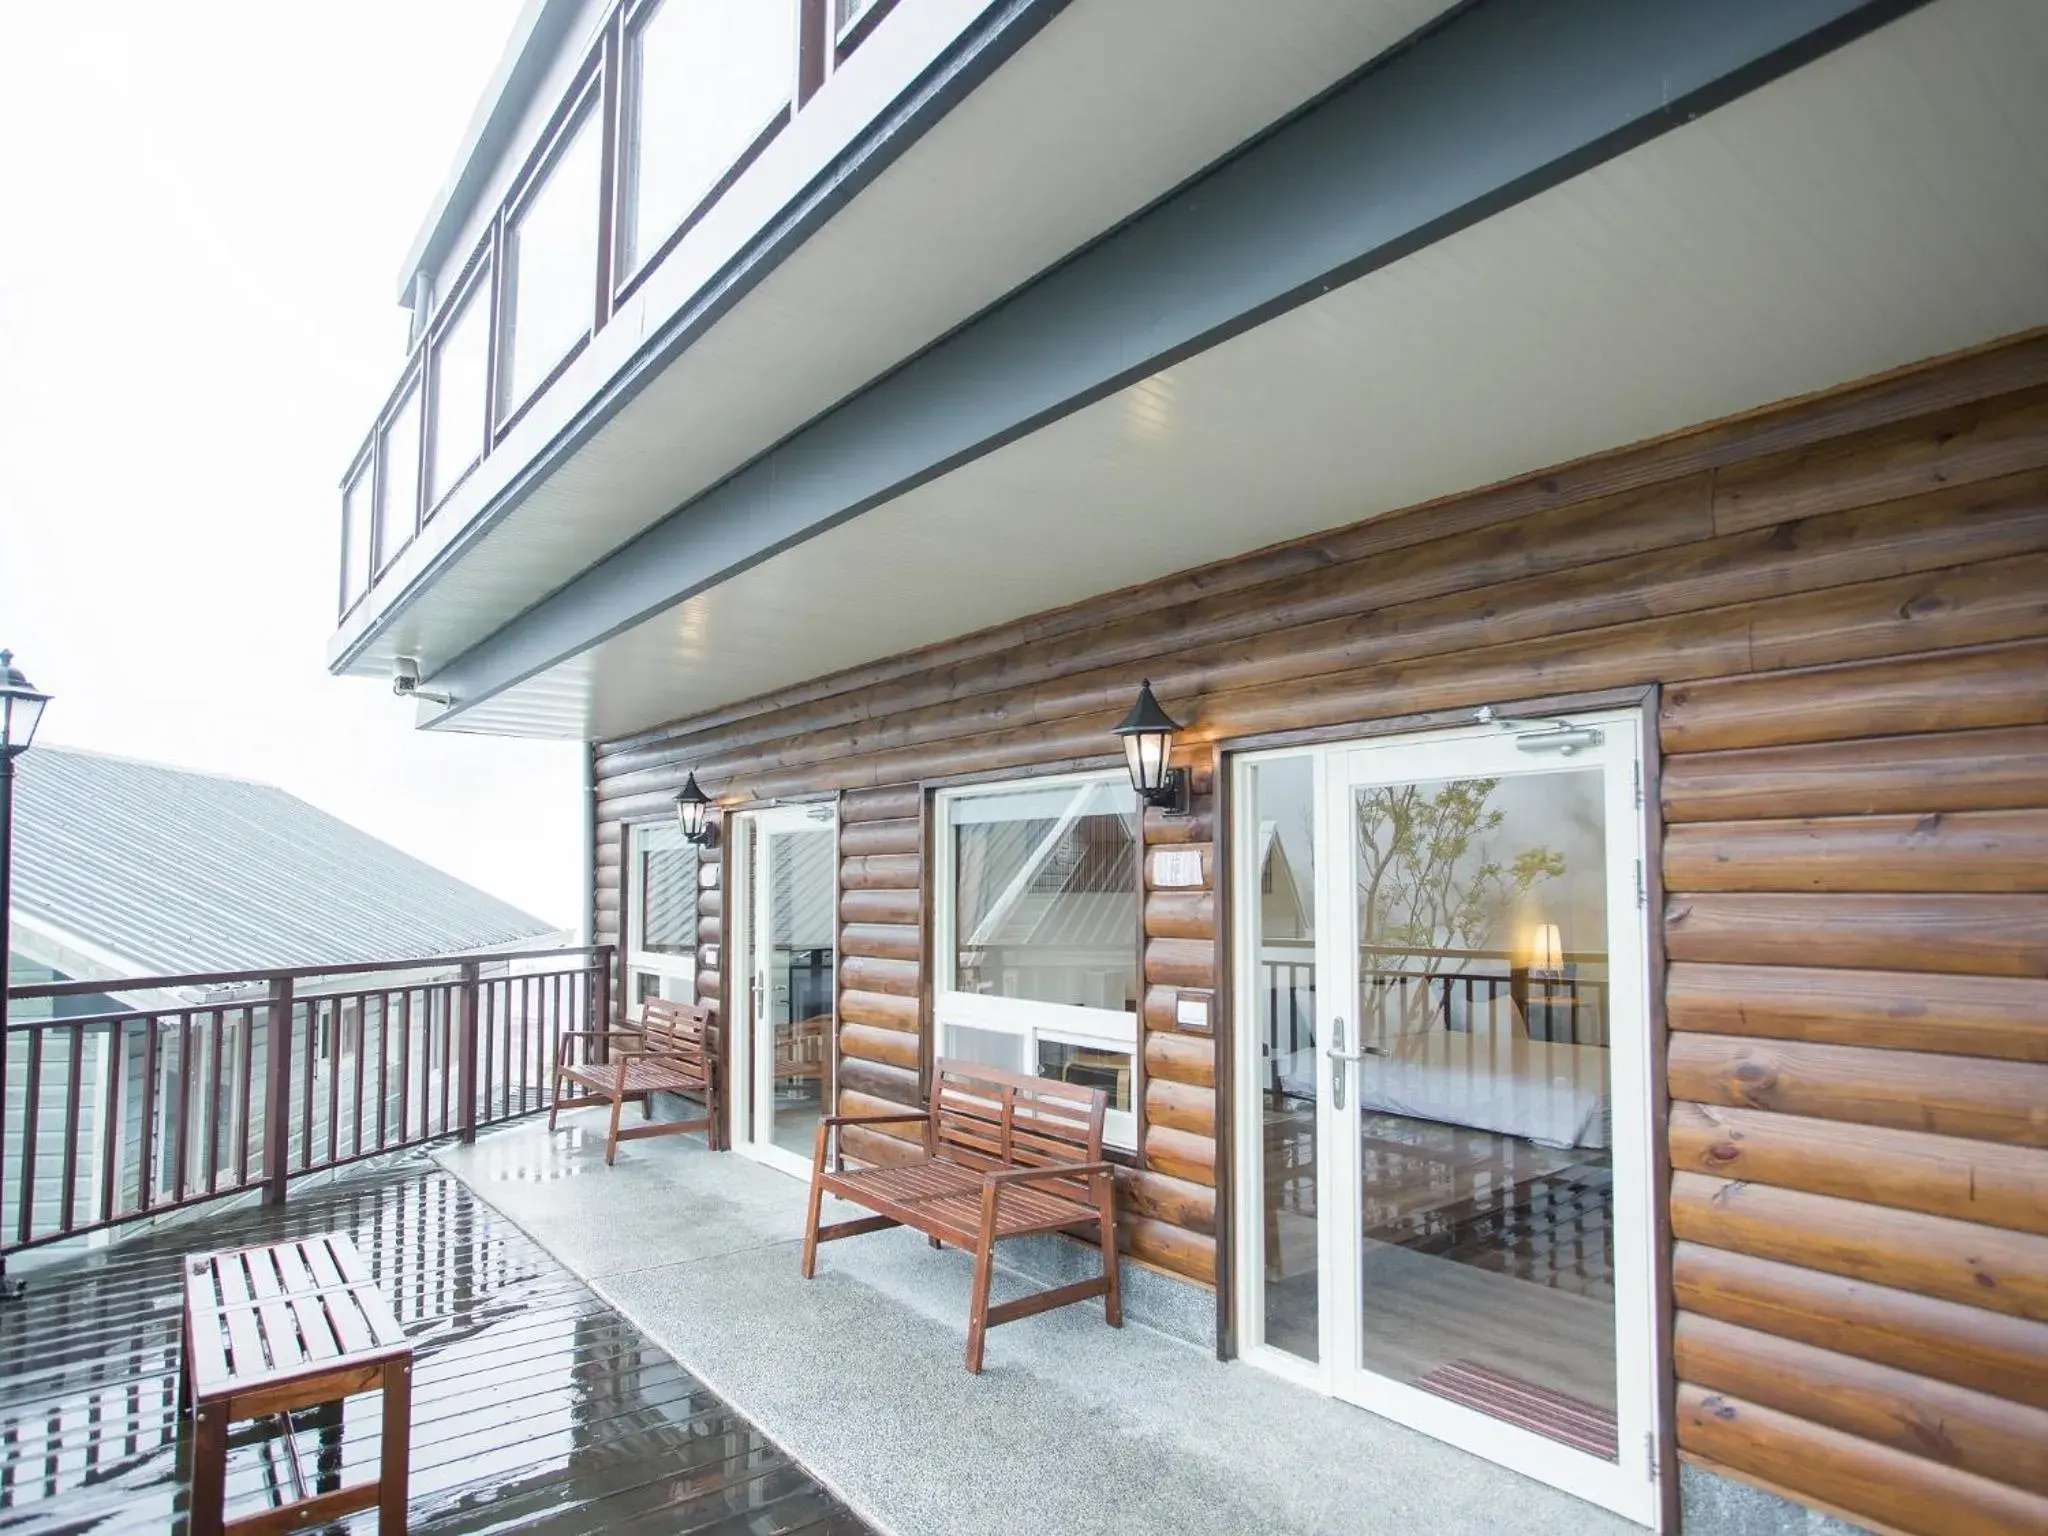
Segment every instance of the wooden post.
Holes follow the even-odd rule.
[[[286,1203],[289,1173],[292,1022],[294,1007],[294,982],[287,976],[272,981],[269,993],[266,1044],[266,1096],[264,1108],[264,1205],[280,1206]]]
[[[590,1017],[585,1027],[602,1032],[598,1038],[600,1061],[610,1061],[610,1041],[609,1036],[613,1021],[611,1000],[615,951],[611,945],[599,946],[597,954],[597,965],[590,1005]]]
[[[461,970],[460,1010],[457,1031],[457,1082],[459,1138],[462,1144],[473,1144],[476,1133],[477,1058],[478,1040],[478,962],[472,961],[463,963]]]

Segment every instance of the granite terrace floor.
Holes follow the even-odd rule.
[[[856,1536],[865,1528],[787,1456],[516,1229],[420,1153],[311,1190],[295,1189],[287,1207],[216,1214],[121,1243],[97,1257],[32,1273],[26,1299],[0,1307],[0,1530],[49,1536],[184,1530],[184,1491],[174,1469],[179,1429],[175,1397],[183,1254],[335,1231],[350,1233],[416,1347],[409,1528],[422,1536],[474,1533],[686,1532],[720,1536]],[[232,1520],[271,1508],[283,1461],[281,1435],[255,1425],[231,1443],[226,1515]],[[349,1483],[373,1476],[380,1434],[377,1397],[349,1400],[338,1450],[340,1476]],[[374,1513],[322,1524],[327,1534],[376,1530]],[[296,1435],[308,1466],[319,1454],[313,1430]]]
[[[1109,1330],[1096,1303],[1066,1307],[993,1330],[982,1377],[962,1369],[970,1262],[896,1230],[827,1245],[812,1283],[797,1273],[805,1190],[800,1181],[734,1154],[709,1154],[694,1137],[629,1143],[604,1167],[601,1110],[566,1116],[559,1132],[528,1122],[438,1153],[441,1161],[813,1473],[870,1524],[895,1536],[973,1536],[1024,1529],[1123,1536],[1317,1536],[1450,1533],[1587,1536],[1638,1529],[1603,1511],[1414,1432],[1138,1324]],[[999,1271],[997,1299],[1037,1287]]]

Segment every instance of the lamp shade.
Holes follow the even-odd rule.
[[[1564,966],[1560,930],[1556,924],[1538,923],[1530,929],[1529,962],[1531,970],[1550,972],[1561,971]]]
[[[676,797],[675,802],[680,829],[686,840],[700,846],[708,836],[708,814],[712,801],[702,790],[691,771],[683,788]]]
[[[1136,703],[1114,733],[1122,739],[1131,781],[1137,792],[1149,800],[1158,797],[1167,788],[1172,739],[1180,727],[1159,705],[1150,688],[1149,680],[1144,680]]]
[[[38,692],[23,674],[12,665],[12,652],[0,649],[0,753],[10,758],[26,750],[31,744],[44,707],[50,699],[48,695]]]

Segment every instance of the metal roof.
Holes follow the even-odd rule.
[[[271,785],[67,748],[42,746],[18,758],[13,903],[16,916],[93,945],[144,974],[180,974],[424,957],[476,950],[551,933],[551,925],[443,872]]]

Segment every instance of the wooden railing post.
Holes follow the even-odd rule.
[[[599,1059],[608,1062],[612,1021],[611,997],[613,981],[614,951],[612,945],[599,946],[597,957],[598,963],[591,1003],[591,1017],[584,1027],[603,1032],[598,1036]]]
[[[478,993],[479,965],[471,960],[461,966],[461,986],[457,1032],[457,1053],[458,1133],[462,1144],[473,1144],[476,1133],[476,1111],[479,999]]]
[[[289,1175],[292,1020],[295,1004],[293,979],[285,977],[273,980],[269,989],[266,1041],[264,1125],[264,1205],[281,1206],[286,1202]]]

